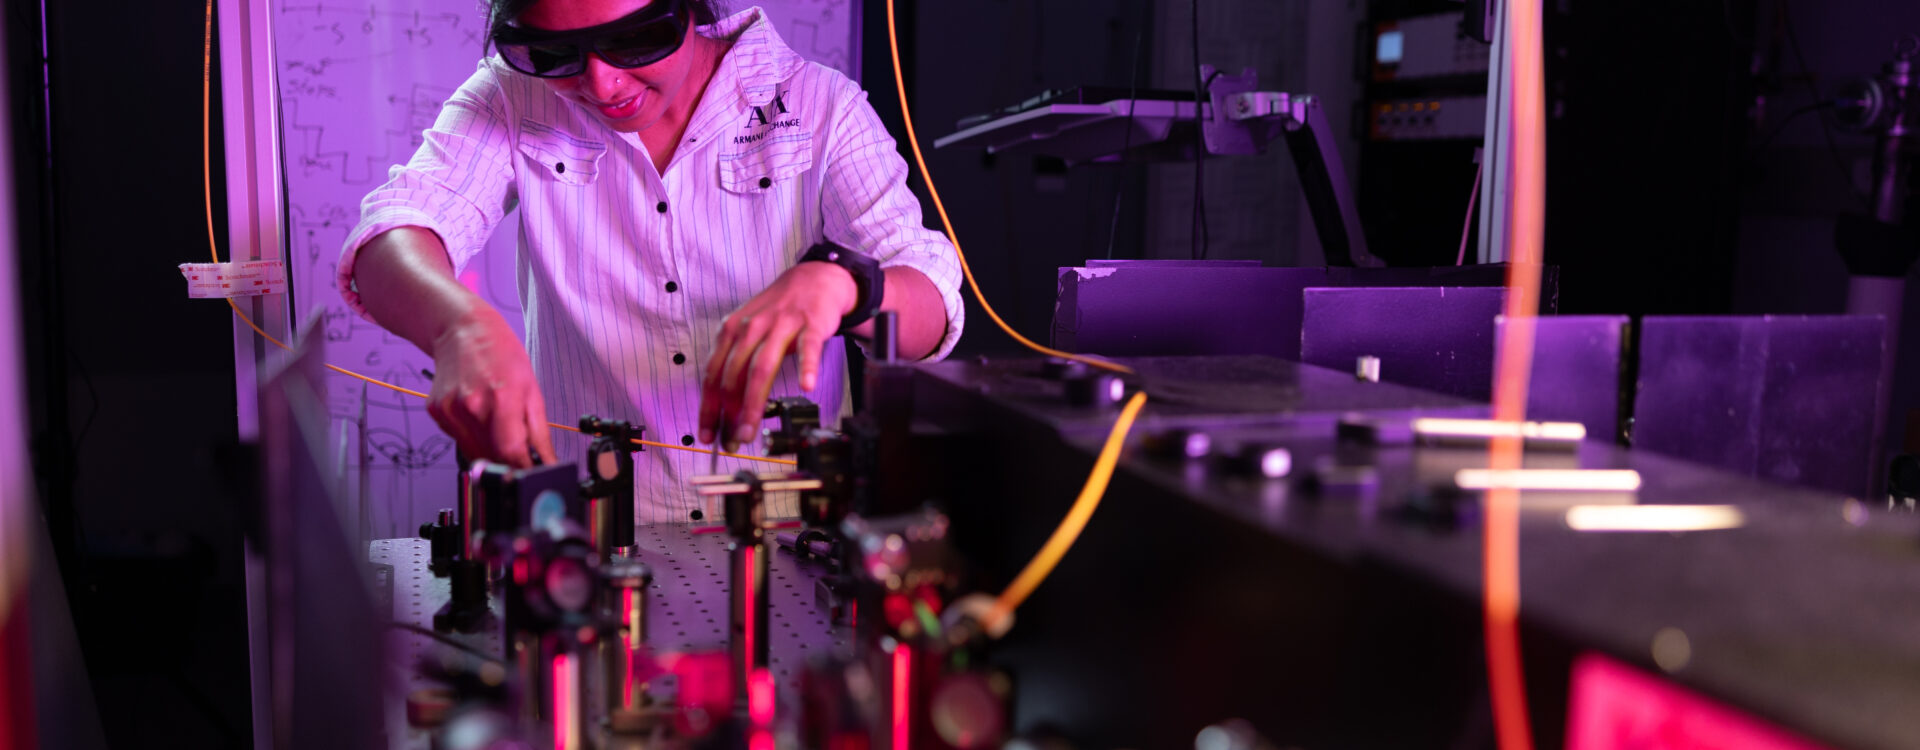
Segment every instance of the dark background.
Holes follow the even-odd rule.
[[[226,747],[250,745],[239,525],[225,450],[235,438],[232,322],[222,304],[185,299],[173,265],[207,256],[200,179],[201,4],[179,0],[100,7],[52,0],[45,5],[46,66],[42,67],[40,3],[8,3],[6,22],[29,414],[38,491],[72,601],[109,744]],[[1549,0],[1550,86],[1548,261],[1562,266],[1562,313],[1839,313],[1847,277],[1831,242],[1833,214],[1860,205],[1847,182],[1865,187],[1869,140],[1799,117],[1762,152],[1754,145],[1788,113],[1851,77],[1876,72],[1900,34],[1920,32],[1920,4],[1863,0]],[[1189,258],[1193,181],[1191,165],[1096,165],[1060,172],[1026,159],[930,148],[960,118],[1052,88],[1082,83],[1126,86],[1137,62],[1141,87],[1191,87],[1192,4],[1130,0],[901,2],[907,81],[929,163],[984,292],[1019,331],[1043,340],[1052,315],[1055,268],[1098,257]],[[1226,68],[1255,67],[1265,88],[1315,92],[1328,103],[1351,176],[1422,173],[1371,151],[1363,163],[1349,108],[1362,96],[1354,49],[1370,7],[1359,0],[1209,0],[1199,5],[1202,60]],[[1208,162],[1206,178],[1210,256],[1312,266],[1321,259],[1285,154]],[[862,15],[866,86],[906,152],[886,51],[884,4],[867,0]],[[971,300],[968,333],[956,356],[1014,350]],[[1465,182],[1435,183],[1432,200],[1463,207]],[[1901,374],[1915,373],[1920,346],[1904,345]],[[1896,389],[1895,416],[1916,404],[1912,389]],[[222,185],[214,184],[215,226],[224,227]],[[222,175],[216,101],[213,175]],[[1903,327],[1911,343],[1920,328],[1912,313]]]

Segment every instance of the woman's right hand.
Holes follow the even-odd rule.
[[[552,462],[555,458],[543,397],[522,344],[500,314],[491,308],[479,307],[458,318],[433,341],[431,351],[436,366],[427,411],[467,457],[502,462],[519,469],[534,466],[536,453],[541,462]]]

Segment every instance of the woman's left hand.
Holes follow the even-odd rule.
[[[699,416],[699,440],[707,445],[719,440],[726,451],[735,451],[739,445],[751,442],[757,434],[774,377],[789,352],[798,356],[801,388],[810,392],[816,387],[824,345],[837,332],[843,317],[857,305],[859,291],[851,272],[832,263],[812,261],[796,264],[768,287],[726,318],[721,326],[713,356],[706,365]],[[730,424],[720,424],[724,414]]]

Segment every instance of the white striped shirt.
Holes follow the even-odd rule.
[[[388,182],[365,197],[360,224],[347,236],[337,279],[347,303],[366,315],[351,284],[355,251],[370,237],[399,226],[422,226],[441,237],[457,270],[473,259],[509,210],[519,206],[517,284],[524,311],[528,351],[552,419],[569,424],[585,413],[644,424],[647,439],[691,445],[696,435],[702,376],[723,318],[768,286],[811,246],[825,240],[925,274],[943,294],[947,331],[931,359],[943,358],[956,344],[964,323],[957,256],[944,235],[924,228],[918,201],[905,186],[906,166],[859,86],[833,69],[805,61],[783,43],[757,7],[697,30],[705,36],[732,40],[664,173],[659,173],[637,135],[609,130],[596,115],[490,56],[449,101],[407,165],[393,167]],[[709,469],[707,455],[650,448],[636,460],[637,521],[683,521],[702,504],[684,481]],[[843,341],[834,337],[824,353],[816,391],[800,390],[796,363],[789,357],[774,382],[773,397],[804,395],[819,403],[825,420],[835,421],[847,395]],[[586,440],[557,433],[558,461],[580,461]],[[721,458],[720,471],[778,468],[761,463]]]

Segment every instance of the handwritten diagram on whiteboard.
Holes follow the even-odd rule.
[[[429,391],[431,359],[406,341],[388,333],[348,310],[334,287],[340,248],[358,219],[361,198],[384,181],[390,167],[408,160],[445,100],[474,71],[485,44],[485,0],[391,0],[362,4],[341,0],[288,0],[273,5],[282,116],[291,285],[297,320],[316,308],[323,311],[328,357],[331,362],[417,391]],[[454,445],[425,412],[422,400],[330,373],[328,399],[335,420],[356,423],[365,412],[368,461],[361,467],[356,449],[347,450],[350,472],[367,471],[371,532],[377,537],[407,536],[439,508],[454,507]],[[858,0],[761,0],[760,4],[788,44],[808,58],[859,79]],[[462,272],[461,281],[493,304],[519,333],[522,317],[513,274],[517,217],[508,216],[478,259]]]

